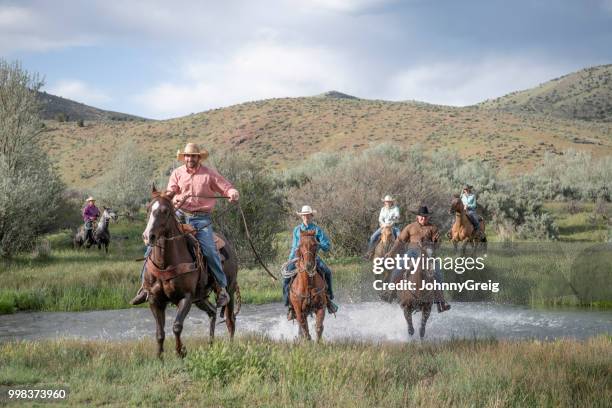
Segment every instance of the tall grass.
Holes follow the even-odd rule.
[[[69,390],[65,405],[124,405],[167,406],[171,404],[186,406],[297,406],[330,407],[417,406],[431,407],[448,406],[506,406],[513,407],[536,406],[605,406],[612,397],[611,381],[612,341],[610,337],[601,336],[587,341],[559,340],[552,342],[529,341],[461,340],[438,343],[374,344],[349,342],[328,344],[276,342],[255,338],[246,338],[230,343],[222,341],[209,345],[203,340],[190,340],[187,359],[181,361],[169,352],[163,362],[154,358],[154,341],[119,342],[77,341],[10,342],[0,345],[0,386],[3,390],[21,388],[65,388]]]

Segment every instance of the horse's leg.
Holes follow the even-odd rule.
[[[216,312],[214,312],[208,314],[209,318],[209,343],[212,344],[214,340],[217,315]]]
[[[454,254],[457,255],[457,251],[458,245],[456,244],[458,244],[456,240],[452,240],[452,244],[454,249]]]
[[[317,341],[320,341],[321,339],[324,328],[323,322],[324,322],[325,315],[325,311],[324,307],[319,309],[318,309],[316,313],[316,329]]]
[[[165,327],[165,312],[166,304],[159,304],[155,302],[150,302],[149,306],[152,312],[156,322],[156,338],[158,346],[157,353],[158,358],[162,358],[164,340],[165,338],[164,325]]]
[[[408,304],[403,307],[403,310],[404,316],[408,326],[408,333],[411,337],[414,333],[414,329],[412,319],[412,308],[411,304]]]
[[[465,257],[467,244],[468,244],[468,240],[467,239],[463,241],[462,240],[461,254],[464,258]]]
[[[225,308],[225,313],[224,317],[225,317],[226,324],[230,338],[230,340],[233,340],[235,332],[235,318],[234,314],[235,302],[235,292],[230,294],[230,299],[228,303]]]
[[[312,340],[309,332],[308,325],[307,317],[306,313],[301,310],[301,308],[298,309],[300,310],[295,310],[296,314],[296,319],[298,322],[300,329],[300,337],[304,337],[308,339],[308,340]]]
[[[432,303],[427,303],[422,306],[421,311],[422,311],[421,322],[420,330],[419,334],[421,339],[423,339],[425,335],[426,325],[428,319],[430,315],[432,307]]]
[[[177,314],[173,326],[173,330],[176,340],[176,352],[179,357],[183,358],[186,354],[186,348],[182,343],[180,338],[183,327],[183,323],[190,309],[192,301],[191,300],[191,293],[186,293],[184,298],[178,302]]]

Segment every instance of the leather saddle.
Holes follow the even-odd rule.
[[[190,234],[194,236],[195,236],[197,232],[196,228],[189,224],[180,224],[180,226],[182,233],[186,234]],[[224,248],[225,244],[224,240],[219,237],[215,232],[214,235],[214,239],[215,245],[218,251],[223,255],[221,251],[222,248]]]

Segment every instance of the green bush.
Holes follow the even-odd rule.
[[[261,162],[254,161],[246,156],[229,152],[219,152],[212,156],[211,163],[219,173],[232,183],[241,194],[240,204],[244,213],[253,244],[263,261],[274,260],[278,251],[273,241],[276,234],[284,230],[287,201],[285,195],[270,173]],[[236,248],[242,265],[246,266],[253,265],[256,260],[247,238],[243,222],[237,207],[225,200],[218,200],[213,216],[214,227],[225,235]]]

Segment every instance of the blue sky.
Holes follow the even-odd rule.
[[[612,63],[612,0],[477,0],[329,0],[193,1],[0,1],[0,57],[20,60],[25,68],[44,75],[48,92],[106,109],[163,119],[262,98],[315,95],[333,89],[365,98],[395,100],[413,100],[462,106],[522,89],[588,66]]]

